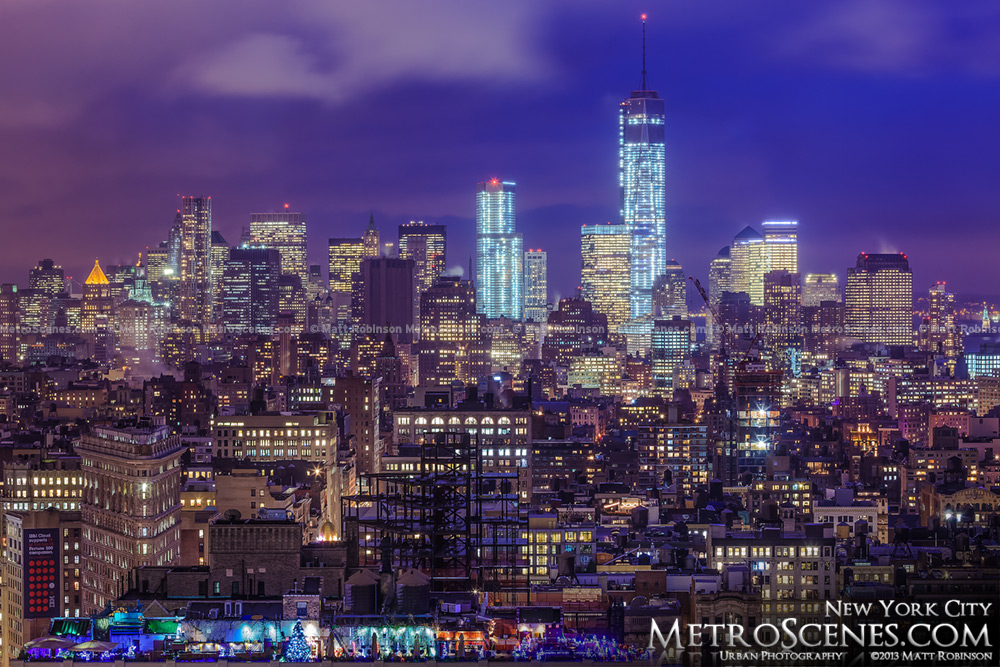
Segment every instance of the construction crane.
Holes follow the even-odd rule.
[[[720,330],[723,337],[723,344],[720,348],[720,356],[726,356],[726,349],[735,355],[738,350],[738,345],[731,329],[725,324],[712,304],[706,291],[698,279],[693,276],[689,277],[705,304],[715,326]],[[758,327],[754,336],[747,348],[736,362],[737,368],[743,368],[749,359],[749,355],[760,338],[761,331]]]

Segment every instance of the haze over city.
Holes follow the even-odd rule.
[[[617,104],[640,81],[639,13],[648,11],[648,83],[665,101],[667,256],[704,278],[708,262],[742,227],[770,219],[798,219],[802,270],[843,274],[859,252],[904,251],[910,256],[917,293],[939,279],[957,293],[992,294],[1000,272],[992,256],[997,241],[1000,92],[1000,40],[995,3],[853,2],[670,3],[654,6],[598,2],[506,3],[503,10],[461,2],[356,4],[313,2],[38,3],[14,1],[0,9],[7,35],[0,46],[0,142],[8,157],[0,168],[5,241],[0,250],[0,281],[20,281],[38,258],[53,257],[80,281],[98,256],[105,264],[124,263],[162,240],[183,195],[212,195],[215,229],[234,242],[252,211],[276,210],[286,202],[309,216],[309,261],[323,263],[327,237],[358,235],[371,213],[385,235],[411,219],[448,225],[450,270],[466,269],[475,244],[475,183],[494,176],[518,183],[517,225],[527,247],[548,249],[552,299],[568,295],[579,282],[579,253],[558,251],[576,245],[579,225],[619,220],[617,169]]]

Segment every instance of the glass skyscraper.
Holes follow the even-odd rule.
[[[283,274],[299,276],[304,286],[308,283],[307,264],[307,240],[306,219],[304,213],[291,211],[286,203],[283,210],[279,212],[250,213],[250,230],[251,242],[254,247],[272,248],[279,251],[281,258],[281,269]]]
[[[524,320],[530,319],[536,322],[546,322],[549,311],[547,285],[547,252],[536,249],[530,249],[524,253]]]
[[[792,273],[798,273],[797,235],[798,221],[765,221],[762,226],[766,249],[768,271],[785,271]]]
[[[627,226],[614,224],[582,225],[581,230],[581,256],[582,260],[581,283],[583,298],[592,303],[594,310],[606,316],[609,328],[614,332],[629,319],[630,309],[630,269],[629,260],[630,236]]]
[[[652,291],[655,280],[664,272],[666,260],[665,219],[665,179],[664,102],[656,92],[647,89],[645,63],[645,37],[643,37],[643,67],[640,88],[620,104],[619,119],[619,181],[622,219],[630,233],[631,292],[630,313],[633,318],[649,314],[652,309]]]
[[[179,261],[180,289],[179,312],[181,319],[195,323],[206,324],[211,321],[213,311],[214,277],[211,272],[210,253],[212,230],[211,197],[192,197],[184,196],[182,200],[182,208],[180,214],[180,254]]]
[[[414,318],[418,323],[420,319],[419,305],[420,294],[430,288],[446,269],[446,229],[445,225],[427,224],[421,221],[412,221],[398,227],[398,258],[403,259],[410,259],[414,261]]]
[[[477,184],[477,230],[476,291],[478,312],[491,319],[503,316],[521,321],[523,312],[523,237],[515,231],[515,183],[494,179]]]
[[[913,345],[913,302],[912,275],[907,256],[903,254],[878,254],[860,253],[855,267],[848,268],[845,292],[845,326],[847,334],[864,342],[891,345]]]

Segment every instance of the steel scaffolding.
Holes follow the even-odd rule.
[[[344,538],[357,544],[357,557],[350,560],[359,567],[379,567],[384,573],[410,567],[426,572],[431,578],[432,589],[438,591],[481,591],[488,595],[491,604],[516,604],[519,596],[527,597],[527,564],[520,547],[525,544],[526,516],[518,502],[516,473],[483,473],[478,448],[467,433],[437,433],[433,442],[424,444],[415,470],[360,475],[359,487],[368,489],[367,493],[343,497]]]

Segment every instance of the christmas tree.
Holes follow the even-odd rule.
[[[297,621],[293,629],[291,638],[289,639],[284,652],[284,660],[287,662],[306,662],[311,660],[312,654],[312,650],[304,635],[303,627],[301,621]]]

